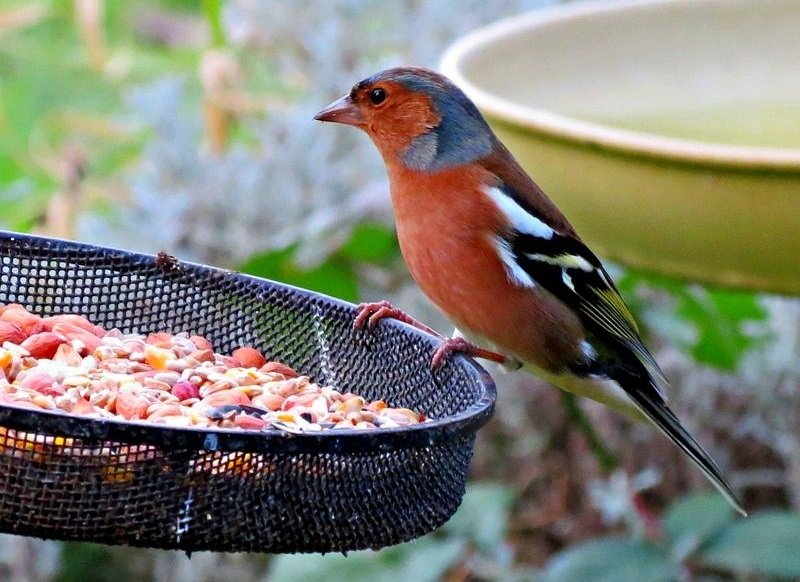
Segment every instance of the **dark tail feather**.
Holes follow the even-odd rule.
[[[664,434],[687,454],[701,470],[708,479],[740,514],[747,516],[746,512],[734,494],[728,482],[715,462],[681,424],[673,412],[662,402],[655,402],[640,391],[635,390],[626,390],[640,411],[656,425]]]

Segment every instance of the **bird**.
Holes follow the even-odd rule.
[[[412,278],[432,302],[455,324],[458,333],[434,355],[435,364],[455,350],[505,363],[508,368],[519,367],[568,392],[594,399],[628,415],[649,420],[690,458],[739,514],[747,515],[718,465],[681,423],[667,404],[667,379],[641,337],[636,323],[607,270],[556,206],[498,138],[473,102],[452,81],[435,71],[417,67],[397,67],[380,71],[356,83],[349,92],[314,115],[316,120],[354,126],[369,135],[385,163],[400,249]],[[384,301],[367,305],[358,315],[358,325],[388,316],[415,324],[415,320]]]

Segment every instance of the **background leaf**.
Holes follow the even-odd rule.
[[[372,222],[364,222],[355,225],[348,240],[338,251],[341,256],[352,260],[374,263],[385,263],[399,255],[399,248],[394,230],[384,224]]]
[[[675,580],[677,576],[669,567],[665,553],[660,549],[642,540],[615,538],[606,538],[587,542],[572,547],[549,561],[543,578],[543,582],[585,582],[590,580],[594,582],[670,582]]]
[[[800,516],[793,513],[771,511],[761,513],[746,519],[733,522],[716,537],[710,543],[700,554],[700,561],[706,565],[740,573],[753,573],[784,578],[800,578]]]
[[[448,569],[452,567],[463,553],[466,547],[466,542],[459,539],[441,539],[428,536],[416,541],[388,548],[379,552],[367,551],[352,552],[345,556],[338,554],[284,555],[276,556],[273,562],[267,579],[271,582],[295,582],[303,580],[318,580],[328,582],[438,582]]]
[[[347,555],[302,555],[276,556],[268,578],[269,582],[286,582],[300,580],[322,580],[329,582],[439,582],[444,574],[467,555],[474,545],[479,555],[489,559],[493,570],[492,579],[507,581],[524,579],[524,573],[507,568],[492,559],[506,550],[507,519],[509,505],[513,497],[511,489],[499,483],[469,483],[461,506],[453,517],[441,529],[415,541],[376,551],[351,552]]]
[[[467,491],[461,506],[454,516],[445,524],[444,528],[447,533],[467,539],[476,545],[480,551],[492,552],[505,543],[505,538],[507,527],[508,510],[513,500],[513,493],[508,487],[498,483],[473,483],[468,486]]]
[[[329,295],[353,302],[358,301],[358,287],[357,278],[351,266],[338,258],[333,257],[314,267],[308,269],[300,268],[293,259],[295,248],[289,247],[285,249],[254,255],[245,263],[236,268],[241,271],[252,275],[282,282]]]
[[[699,333],[698,342],[689,349],[698,362],[709,364],[721,369],[731,371],[735,369],[743,353],[757,342],[754,338],[745,334],[743,327],[744,322],[763,321],[766,317],[766,312],[759,306],[755,294],[708,288],[692,287],[680,296],[678,312],[697,327]]]
[[[709,365],[724,371],[734,371],[745,352],[766,339],[766,335],[749,333],[745,325],[766,322],[768,314],[759,302],[759,296],[752,293],[721,288],[703,287],[667,277],[630,270],[618,279],[618,286],[626,301],[638,316],[652,304],[648,301],[640,301],[636,290],[642,285],[665,292],[672,301],[672,313],[695,330],[694,337],[690,340],[682,339],[683,347],[698,363]]]
[[[62,544],[62,555],[63,565],[62,570],[51,582],[112,582],[119,579],[121,572],[115,570],[111,550],[107,547],[98,544],[71,542]]]
[[[716,492],[711,492],[687,496],[680,499],[672,505],[664,517],[663,522],[664,531],[670,539],[676,554],[681,557],[685,557],[711,536],[717,533],[735,518],[728,502]]]

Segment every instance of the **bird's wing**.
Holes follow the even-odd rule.
[[[642,342],[636,323],[613,282],[599,260],[585,244],[570,234],[563,234],[549,227],[529,209],[522,206],[522,201],[510,187],[503,185],[493,189],[492,196],[510,219],[511,229],[504,235],[505,257],[515,263],[509,267],[521,269],[533,280],[568,305],[575,309],[588,329],[601,340],[628,348],[649,372],[662,402],[666,400],[664,389],[668,383],[658,364]]]
[[[602,371],[626,392],[640,412],[649,419],[670,439],[689,455],[709,479],[741,514],[745,514],[718,466],[681,424],[666,404],[665,389],[667,382],[657,363],[642,342],[635,322],[612,280],[592,251],[571,233],[562,233],[553,228],[510,188],[501,189],[495,188],[488,192],[508,219],[507,230],[502,235],[500,250],[512,279],[521,285],[539,285],[575,310],[588,330],[600,341],[627,352],[620,361],[596,362]],[[634,357],[642,366],[629,366]],[[645,371],[650,378],[642,377]]]

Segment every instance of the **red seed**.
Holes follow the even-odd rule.
[[[148,335],[145,340],[147,344],[162,348],[168,349],[172,349],[172,334],[165,332],[155,332]]]
[[[95,413],[95,407],[87,400],[81,397],[75,404],[69,412],[80,415]]]
[[[85,356],[93,352],[96,348],[100,346],[102,341],[94,332],[74,324],[65,322],[57,322],[51,326],[53,332],[62,336],[70,341],[77,340],[84,346],[79,350],[80,356]]]
[[[279,362],[271,361],[261,366],[259,371],[263,373],[277,373],[282,374],[286,379],[298,377],[299,373],[289,366]]]
[[[5,321],[0,321],[0,344],[7,341],[17,344],[22,343],[27,337],[23,332],[19,325]]]
[[[201,336],[194,335],[189,337],[189,340],[195,345],[198,350],[213,350],[213,346],[211,342],[207,339]]]
[[[224,390],[210,394],[202,399],[202,402],[208,406],[215,407],[219,407],[225,405],[251,405],[251,401],[241,389],[233,388],[232,389]]]
[[[49,316],[42,319],[43,329],[46,331],[55,331],[54,326],[58,324],[68,324],[82,329],[100,338],[105,337],[106,331],[100,327],[93,324],[83,316],[74,314],[61,314],[59,315]]]
[[[131,391],[123,390],[117,394],[115,402],[116,413],[128,420],[144,418],[148,407],[150,403],[142,397],[137,395]]]
[[[242,429],[249,430],[260,430],[266,425],[266,421],[262,418],[245,414],[239,414],[233,418],[234,425]]]
[[[193,398],[199,398],[199,391],[198,386],[191,382],[184,380],[179,380],[172,388],[171,393],[181,401]]]
[[[29,352],[32,357],[39,359],[51,359],[61,344],[66,343],[66,339],[61,335],[54,332],[42,332],[31,335],[19,345]]]
[[[9,304],[0,316],[0,321],[15,324],[20,328],[26,337],[30,335],[38,333],[43,330],[42,318],[28,311],[20,305],[16,304]]]
[[[266,364],[266,360],[262,354],[257,350],[251,347],[241,347],[233,351],[232,357],[239,361],[242,367],[250,367],[259,368]]]

